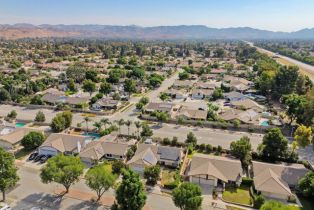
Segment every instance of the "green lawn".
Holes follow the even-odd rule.
[[[226,188],[222,195],[223,200],[234,203],[237,203],[245,205],[252,205],[253,201],[253,200],[250,195],[249,191],[249,187],[243,186],[241,186],[237,188],[233,187],[226,187]]]
[[[177,170],[172,170],[164,169],[162,172],[161,184],[165,187],[169,189],[173,189],[174,188],[180,184],[180,177]]]
[[[227,210],[244,210],[244,209],[236,207],[230,206],[226,206]]]
[[[15,159],[17,159],[21,160],[26,156],[33,152],[34,151],[30,151],[22,149],[16,153],[15,154]]]

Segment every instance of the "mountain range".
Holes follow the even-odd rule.
[[[190,25],[168,26],[143,27],[134,25],[126,26],[102,25],[48,25],[50,24],[36,25],[21,23],[13,25],[5,24],[0,25],[0,38],[9,39],[32,38],[64,37],[79,38],[92,38],[115,39],[132,39],[155,40],[195,39],[244,39],[248,40],[259,39],[314,39],[314,28],[301,30],[293,32],[277,32],[246,27],[218,28],[212,28],[201,25]]]

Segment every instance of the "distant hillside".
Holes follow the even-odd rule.
[[[291,33],[283,32],[276,32],[251,28],[247,27],[227,28],[217,29],[219,28],[211,28],[200,25],[195,25],[189,26],[185,25],[177,26],[164,26],[150,27],[128,26],[91,25],[50,25],[46,24],[37,26],[29,24],[20,24],[10,25],[6,24],[4,25],[0,25],[0,37],[8,39],[54,37],[65,37],[88,38],[122,39],[145,39],[149,40],[154,39],[314,39],[314,28],[310,29],[305,29]]]

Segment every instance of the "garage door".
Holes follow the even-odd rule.
[[[39,154],[48,155],[52,155],[53,156],[57,155],[57,151],[51,148],[43,147],[44,148],[39,148]]]
[[[208,179],[208,180],[201,178],[196,177],[192,177],[192,182],[197,184],[204,185],[214,185],[215,183],[216,182],[212,179]]]

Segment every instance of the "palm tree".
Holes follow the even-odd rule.
[[[106,130],[108,128],[106,127],[109,123],[110,125],[110,122],[108,118],[102,118],[100,121],[104,126]]]
[[[97,131],[100,131],[102,126],[102,123],[100,122],[96,122],[92,125],[97,128]]]
[[[140,130],[141,126],[141,122],[139,121],[137,121],[134,123],[137,129],[137,136],[139,137]]]
[[[125,123],[124,119],[121,119],[117,121],[117,123],[119,127],[119,133],[121,136],[121,125],[122,127]]]
[[[88,124],[88,122],[92,121],[91,120],[88,116],[84,118],[84,120],[86,124],[87,132],[89,131]]]
[[[125,126],[126,124],[128,128],[128,136],[131,134],[129,134],[131,123],[132,125],[132,121],[128,120],[125,122]]]

